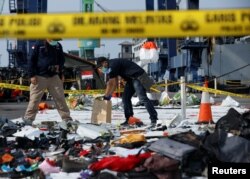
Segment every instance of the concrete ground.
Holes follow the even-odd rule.
[[[14,119],[22,117],[24,114],[28,104],[28,102],[0,102],[0,117],[4,117],[5,119],[5,117],[9,119]],[[47,101],[48,103],[52,103],[53,105],[53,101]]]
[[[2,117],[10,119],[14,119],[22,117],[24,115],[28,102],[19,102],[21,103],[13,102],[0,102],[0,117]],[[240,103],[240,105],[246,108],[250,109],[250,98],[247,98],[231,97],[235,100]],[[219,96],[215,97],[212,95],[209,95],[215,98],[214,99],[216,104],[220,104],[222,101],[222,100],[226,98],[226,96]],[[53,101],[47,101],[48,103],[53,104]],[[201,94],[199,93],[195,94],[200,97]],[[165,109],[170,112],[171,112],[171,109]],[[173,94],[170,93],[169,96],[171,97]]]

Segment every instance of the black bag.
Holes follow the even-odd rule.
[[[182,143],[190,145],[196,148],[197,150],[193,152],[189,155],[186,158],[184,162],[183,160],[182,167],[182,171],[188,176],[201,176],[203,172],[207,165],[208,155],[207,157],[207,152],[204,150],[202,145],[204,140],[207,135],[208,134],[197,135],[192,131],[191,130],[186,132],[176,134],[169,136],[169,138]]]
[[[204,144],[204,148],[209,152],[211,156],[222,162],[243,163],[250,163],[250,154],[249,156],[250,150],[250,141],[242,137],[238,136],[232,136],[228,137],[228,133],[223,130],[219,129],[220,130],[217,130],[212,134],[208,136]]]
[[[216,129],[223,129],[228,132],[231,130],[240,130],[241,122],[240,118],[241,114],[233,108],[230,108],[226,115],[222,117],[217,121],[216,125]]]
[[[142,75],[137,78],[142,84],[143,86],[146,90],[146,91],[150,91],[150,88],[155,84],[153,79],[152,79],[144,72]]]
[[[200,136],[195,134],[193,131],[189,130],[189,131],[176,134],[169,136],[170,139],[186,144],[190,145],[194,147],[199,148],[202,144],[202,142],[205,138],[205,136],[200,135]]]
[[[246,138],[246,139],[250,139],[250,111],[248,111],[244,113],[241,115],[242,124],[241,122],[240,136]]]
[[[225,116],[221,117],[216,124],[216,130],[222,129],[223,130],[227,132],[231,132],[247,139],[250,139],[250,111],[248,111],[242,114],[242,115],[237,111],[233,108],[230,108],[228,112]]]
[[[0,118],[0,135],[5,137],[10,136],[18,131],[16,130],[18,129],[16,124],[10,120],[6,119]]]
[[[149,149],[150,150],[166,156],[174,159],[179,161],[183,161],[183,159],[187,157],[188,154],[196,150],[196,148],[187,144],[184,144],[177,141],[172,140],[168,138],[162,138],[157,141],[150,144]]]

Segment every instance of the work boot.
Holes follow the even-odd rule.
[[[155,126],[159,123],[157,122],[161,122],[159,120],[155,119],[151,119],[151,125],[153,126],[154,125]]]
[[[127,119],[126,121],[120,124],[122,126],[128,126],[129,125]]]
[[[149,126],[150,129],[152,129],[156,127],[156,123],[152,123],[151,121],[151,124]]]
[[[72,131],[76,130],[78,125],[80,124],[79,121],[74,121],[71,119],[67,119],[69,120],[63,120],[60,124],[59,122],[59,127],[64,130],[68,131]]]
[[[146,128],[151,130],[156,128],[157,124],[158,123],[154,120],[151,120],[151,123],[149,125],[148,124]]]
[[[63,120],[63,121],[59,123],[59,127],[64,130],[68,131],[70,126],[70,121],[72,120],[65,121],[67,120]]]
[[[33,122],[33,120],[29,119],[28,119],[24,117],[25,118],[22,118],[24,125],[31,126],[32,126]]]

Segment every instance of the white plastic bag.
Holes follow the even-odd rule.
[[[170,103],[171,99],[166,91],[165,91],[161,93],[161,96],[159,100],[159,104],[162,106],[168,105]]]
[[[104,127],[92,124],[80,124],[77,129],[76,133],[81,137],[86,138],[94,139],[100,136],[107,134],[111,134],[111,132],[107,129]]]
[[[240,103],[235,100],[230,96],[227,96],[226,99],[223,100],[221,104],[221,106],[228,107],[239,107],[240,105]]]

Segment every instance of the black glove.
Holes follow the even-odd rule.
[[[113,96],[109,95],[109,96],[104,95],[103,98],[105,100],[111,100],[111,97]]]

